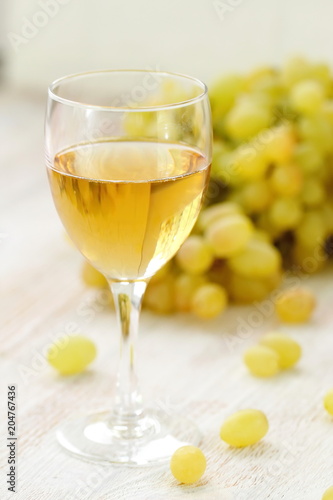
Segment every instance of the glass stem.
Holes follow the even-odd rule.
[[[113,424],[127,426],[131,426],[143,416],[143,403],[141,394],[139,388],[136,370],[136,347],[138,331],[139,318],[142,300],[147,284],[144,280],[132,282],[110,282],[110,286],[114,299],[120,333],[120,355],[116,387],[116,392],[112,416]]]

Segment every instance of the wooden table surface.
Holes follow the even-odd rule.
[[[333,272],[329,271],[303,281],[317,292],[318,306],[311,324],[295,327],[279,326],[273,315],[255,307],[233,307],[213,322],[200,322],[185,314],[171,317],[156,316],[145,311],[142,316],[139,351],[141,383],[147,401],[191,417],[201,428],[203,435],[202,448],[208,459],[207,471],[199,484],[181,487],[172,477],[167,465],[133,469],[93,464],[76,459],[64,452],[55,440],[55,427],[69,417],[109,407],[114,388],[118,346],[114,315],[104,304],[105,295],[85,288],[80,279],[81,256],[68,243],[52,203],[43,163],[43,98],[25,97],[4,90],[0,95],[1,165],[0,227],[1,239],[1,330],[0,359],[1,401],[0,498],[20,500],[173,500],[190,498],[204,500],[320,500],[324,490],[333,483],[333,421],[322,407],[323,393],[333,386]],[[246,372],[241,360],[242,352],[257,341],[263,331],[277,327],[301,342],[305,354],[297,367],[270,380],[255,379]],[[84,375],[61,379],[45,362],[45,353],[53,338],[78,330],[93,339],[99,350],[98,358]],[[250,448],[239,450],[229,448],[219,439],[219,428],[225,417],[241,408],[257,408],[266,412],[271,429],[263,441]],[[7,385],[17,384],[18,464],[17,491],[15,495],[7,490],[6,477],[8,470],[6,440]]]

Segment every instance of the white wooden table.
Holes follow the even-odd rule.
[[[76,459],[64,452],[55,441],[54,433],[56,426],[70,416],[109,407],[113,392],[118,348],[114,315],[102,305],[103,299],[97,292],[86,289],[80,279],[81,256],[67,242],[51,200],[43,164],[43,100],[16,96],[7,91],[0,95],[1,171],[0,201],[1,265],[1,309],[0,378],[1,382],[0,499],[28,500],[173,500],[189,498],[204,500],[320,500],[324,490],[333,483],[333,420],[322,408],[322,396],[333,384],[333,272],[328,272],[305,281],[317,292],[319,304],[312,323],[299,327],[278,327],[302,343],[304,354],[298,367],[270,380],[255,379],[248,374],[241,361],[242,352],[257,341],[262,331],[279,326],[274,317],[263,318],[254,307],[231,308],[221,317],[211,322],[200,322],[188,316],[160,317],[144,312],[142,316],[140,346],[141,384],[148,401],[186,415],[197,422],[203,433],[202,448],[208,459],[207,472],[197,485],[181,486],[172,478],[167,465],[134,469],[97,465]],[[99,350],[99,355],[89,371],[80,376],[61,378],[46,364],[44,354],[53,337],[78,329],[94,340]],[[241,450],[230,449],[219,439],[219,427],[226,416],[236,410],[250,407],[264,410],[270,422],[270,431],[262,442],[250,448]],[[18,462],[17,491],[15,495],[7,490],[6,477],[8,470],[6,440],[6,389],[11,384],[17,384]],[[245,332],[240,326],[241,317],[246,322],[256,317],[260,325]]]

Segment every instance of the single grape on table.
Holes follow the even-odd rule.
[[[83,372],[88,365],[95,359],[97,350],[94,343],[89,339],[81,335],[77,335],[73,336],[69,336],[64,343],[63,340],[61,345],[55,342],[49,349],[47,355],[47,359],[50,365],[58,371],[62,375],[71,375]]]
[[[260,340],[260,345],[265,346],[275,351],[278,356],[278,360],[279,368],[284,369],[290,368],[296,364],[299,360],[301,356],[302,352],[301,347],[297,342],[287,335],[279,332],[270,332],[262,337]]]
[[[204,473],[206,469],[206,459],[204,453],[197,447],[188,445],[177,449],[171,457],[170,468],[173,475],[180,483],[187,484],[192,484],[198,481]]]
[[[250,348],[244,353],[244,362],[247,367],[252,375],[259,377],[270,377],[276,375],[279,371],[280,368],[279,363],[279,356],[277,352],[273,349],[268,346],[262,345],[258,345]]]
[[[252,445],[261,440],[267,433],[269,428],[269,424],[266,416],[262,411],[254,409],[243,409],[229,416],[224,422],[221,428],[220,433],[221,439],[231,446],[238,447],[244,447]]]

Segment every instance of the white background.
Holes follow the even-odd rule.
[[[279,64],[290,54],[301,53],[311,58],[333,62],[333,0],[327,0],[1,0],[0,10],[4,10],[1,16],[0,29],[7,62],[7,77],[11,85],[43,89],[52,80],[65,74],[93,69],[116,68],[158,68],[166,70],[187,73],[210,82],[219,74],[232,70],[247,70],[258,64],[268,63]],[[27,20],[35,25],[46,23],[43,27],[36,27],[30,39],[24,37],[13,42],[13,35],[22,36]],[[44,13],[40,3],[56,4],[53,10],[59,10],[53,17]]]

